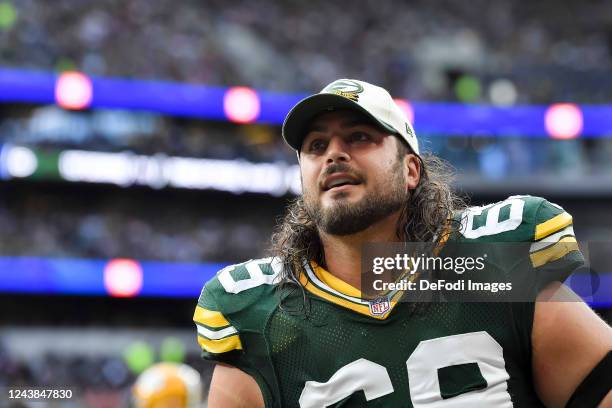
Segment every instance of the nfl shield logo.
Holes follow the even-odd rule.
[[[378,316],[383,315],[389,311],[390,307],[390,303],[387,297],[386,296],[384,297],[380,297],[372,301],[370,301],[369,305],[370,311],[372,315],[376,315]]]

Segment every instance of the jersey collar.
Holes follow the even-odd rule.
[[[388,302],[388,309],[383,313],[373,313],[373,302],[361,298],[361,291],[333,275],[320,266],[315,261],[310,262],[304,262],[303,268],[303,272],[300,276],[300,281],[306,290],[320,298],[358,313],[375,319],[382,320],[387,318],[398,302],[403,292],[399,291],[389,292],[378,298],[377,301]]]
[[[313,294],[330,302],[372,318],[383,320],[387,318],[405,292],[396,290],[385,293],[374,301],[366,300],[361,297],[361,291],[327,271],[314,261],[304,261],[300,281],[306,290]],[[444,247],[450,236],[451,232],[451,219],[449,219],[441,230],[440,240],[434,249],[434,254],[438,255]],[[383,313],[375,313],[374,303],[378,302],[388,302],[387,310]]]

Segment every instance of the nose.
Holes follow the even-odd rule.
[[[328,144],[327,151],[326,163],[329,164],[340,162],[345,162],[350,161],[350,156],[347,150],[346,142],[345,144],[341,137],[332,137]]]

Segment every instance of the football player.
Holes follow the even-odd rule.
[[[290,205],[273,241],[274,257],[226,267],[204,286],[194,316],[203,357],[217,362],[208,399],[210,407],[454,407],[611,406],[612,331],[585,303],[542,301],[572,295],[561,283],[584,261],[573,234],[572,217],[559,206],[537,197],[515,196],[489,206],[467,208],[453,195],[436,158],[420,154],[417,138],[407,118],[385,89],[365,82],[343,79],[329,84],[320,92],[301,101],[286,115],[282,135],[299,156],[303,194]],[[432,242],[442,250],[453,243],[526,242],[530,253],[518,258],[498,250],[486,261],[507,273],[518,275],[539,302],[432,302],[419,313],[409,292],[391,291],[375,301],[362,297],[361,266],[363,244],[370,242]]]

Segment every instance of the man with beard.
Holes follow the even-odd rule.
[[[572,217],[560,207],[536,196],[513,196],[504,201],[484,207],[465,207],[451,192],[443,164],[434,157],[420,154],[415,132],[404,114],[385,89],[360,81],[342,79],[329,84],[320,93],[302,100],[287,114],[282,135],[299,156],[303,194],[292,203],[273,238],[273,257],[226,267],[204,286],[194,316],[203,357],[219,363],[214,371],[209,397],[210,407],[328,407],[433,407],[590,406],[612,404],[610,375],[612,330],[582,302],[493,302],[479,303],[445,302],[431,303],[420,311],[411,300],[411,293],[396,290],[380,294],[376,299],[362,297],[361,262],[363,245],[370,242],[431,242],[439,251],[456,242],[526,242],[530,252],[523,260],[498,252],[487,261],[505,273],[519,275],[538,300],[571,295],[571,291],[560,284],[583,260],[573,235]]]

